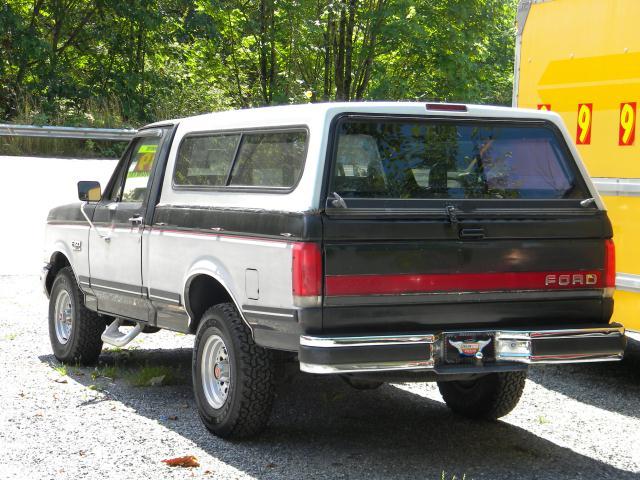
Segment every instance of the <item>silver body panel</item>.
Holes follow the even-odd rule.
[[[144,284],[152,292],[156,290],[180,294],[180,305],[185,306],[185,292],[190,280],[200,274],[212,277],[225,287],[235,302],[238,309],[242,313],[242,305],[257,305],[281,308],[290,308],[293,304],[291,281],[291,244],[285,241],[275,241],[227,236],[222,234],[204,234],[162,230],[153,228],[144,232],[143,241],[143,260],[142,264]],[[253,299],[247,295],[245,280],[247,269],[257,270],[258,274],[259,290],[259,299]]]
[[[90,225],[55,223],[48,223],[45,232],[45,242],[43,254],[43,261],[45,264],[50,262],[55,254],[59,252],[67,258],[72,266],[77,280],[81,277],[89,277],[90,275],[88,250]],[[83,246],[81,250],[75,250],[71,244],[76,241],[81,241]]]

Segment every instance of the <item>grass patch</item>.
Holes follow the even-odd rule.
[[[111,346],[107,348],[102,349],[104,353],[121,353],[125,351],[123,348],[115,346]]]
[[[16,338],[17,338],[18,334],[16,333],[11,333],[4,335],[3,339],[6,340],[12,341],[13,340]]]
[[[105,378],[113,380],[122,376],[122,369],[116,365],[110,365],[108,366],[96,367],[91,374],[91,379],[95,380],[99,378]]]
[[[139,369],[131,371],[126,377],[128,382],[134,386],[144,387],[145,386],[149,386],[172,385],[181,383],[181,377],[176,369],[165,366],[155,366],[145,365]]]
[[[9,122],[13,124],[105,128],[126,128],[130,125],[125,121],[120,101],[116,98],[102,99],[92,99],[76,102],[66,99],[58,98],[47,104],[33,95],[21,94],[17,103],[18,111],[13,114]],[[127,145],[127,141],[57,138],[24,137],[18,136],[1,136],[0,141],[0,155],[41,155],[49,157],[98,158],[119,158]]]

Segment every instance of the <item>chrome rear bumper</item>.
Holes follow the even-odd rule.
[[[583,328],[561,329],[486,330],[433,332],[416,334],[361,336],[301,336],[299,355],[301,371],[325,374],[409,370],[429,370],[439,373],[456,373],[462,370],[469,371],[476,369],[485,372],[498,371],[510,366],[525,368],[529,364],[551,364],[608,361],[614,361],[622,359],[626,343],[623,327],[617,323],[606,326],[587,326]],[[457,349],[460,355],[459,359],[451,358],[451,349],[447,341]],[[489,358],[483,355],[483,348],[493,342]],[[452,338],[458,337],[469,340],[452,342]]]

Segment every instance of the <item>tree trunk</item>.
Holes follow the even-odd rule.
[[[348,11],[348,17],[346,25],[345,44],[345,61],[344,84],[344,96],[347,101],[351,99],[352,70],[353,40],[354,23],[357,4],[357,0],[349,0]]]
[[[334,43],[335,55],[336,59],[335,64],[335,76],[336,94],[335,96],[336,100],[345,100],[345,71],[344,73],[345,65],[345,39],[346,19],[345,4],[341,2],[340,9],[340,13],[337,39]],[[348,0],[342,0],[346,2]]]
[[[333,9],[330,7],[328,15],[326,28],[324,32],[324,75],[323,98],[325,101],[330,99],[332,84],[332,59],[333,53],[332,48],[335,31]]]
[[[355,94],[354,98],[357,100],[362,100],[368,87],[371,76],[373,61],[377,44],[377,37],[384,20],[384,15],[385,0],[378,0],[376,3],[375,14],[370,31],[368,42],[365,38],[366,46],[363,63],[360,69],[361,74],[357,80]]]

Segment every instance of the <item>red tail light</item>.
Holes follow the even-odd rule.
[[[462,112],[467,112],[467,106],[463,104],[459,104],[437,103],[426,103],[426,109],[429,110],[439,111]]]
[[[312,306],[319,305],[322,294],[322,258],[320,246],[315,243],[305,243],[301,242],[293,244],[292,275],[292,291],[294,298],[294,303],[298,306]]]
[[[604,286],[611,289],[615,288],[616,275],[615,256],[615,246],[613,240],[607,239],[605,242],[605,279]]]

